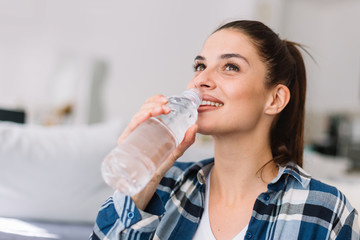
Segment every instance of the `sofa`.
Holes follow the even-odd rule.
[[[115,146],[117,139],[125,125],[121,119],[97,124],[61,126],[48,127],[7,122],[0,122],[0,240],[59,239],[74,240],[87,239],[91,233],[98,209],[101,205],[113,192],[103,181],[100,171],[101,162],[109,151]],[[348,159],[325,156],[307,149],[304,153],[304,169],[318,179],[335,186],[344,192],[355,208],[360,209],[360,172],[348,172],[350,166]],[[213,156],[211,142],[204,143],[200,138],[182,157],[180,161],[198,160]]]
[[[71,240],[88,239],[99,207],[113,192],[104,182],[101,176],[100,168],[101,162],[109,151],[115,146],[117,139],[123,128],[122,120],[115,120],[104,123],[88,125],[55,126],[49,127],[0,121],[0,239],[10,240],[15,239],[67,239]]]

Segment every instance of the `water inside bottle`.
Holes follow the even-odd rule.
[[[150,118],[142,124],[137,127],[129,136],[129,137],[111,152],[105,159],[102,166],[103,167],[102,171],[105,182],[113,188],[125,194],[130,195],[136,194],[138,192],[149,182],[157,169],[173,151],[177,145],[173,133],[158,119],[154,118]]]

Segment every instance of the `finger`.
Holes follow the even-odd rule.
[[[154,96],[153,96],[147,99],[146,99],[145,103],[155,102],[159,102],[164,104],[168,103],[168,98],[167,98],[164,96],[159,94]]]
[[[175,160],[181,156],[182,156],[185,151],[195,142],[197,130],[198,130],[198,126],[199,125],[195,124],[191,126],[186,132],[183,140],[176,149],[179,151],[175,153],[178,154],[174,156],[177,157]]]
[[[166,105],[167,103],[167,99],[163,100],[160,100],[156,98],[155,98],[150,101],[149,99],[145,104],[144,103],[140,109],[140,111],[150,112],[152,116],[155,116],[163,114],[167,114],[172,110]]]
[[[171,112],[171,108],[170,110],[169,106],[165,105],[159,105],[157,106],[152,107],[154,108],[149,108],[149,110],[148,110],[153,117],[158,116],[163,114],[167,114]]]
[[[164,105],[168,102],[167,98],[166,98],[161,95],[157,95],[148,99],[145,104],[141,107],[140,111],[134,115],[134,116],[127,127],[118,139],[118,144],[119,144],[136,128],[142,123],[151,117],[155,117],[163,114],[167,114],[172,110],[166,105]]]
[[[149,112],[140,112],[136,114],[135,114],[133,118],[123,132],[118,139],[117,143],[119,144],[136,128],[142,123],[144,122],[151,117],[151,113]]]

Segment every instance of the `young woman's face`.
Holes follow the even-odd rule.
[[[195,59],[194,67],[195,71],[195,75],[188,87],[192,87],[197,86],[203,95],[203,104],[198,108],[199,115],[198,120],[199,132],[204,134],[215,135],[239,132],[246,132],[254,130],[259,122],[264,116],[264,107],[269,95],[270,91],[265,88],[266,66],[261,60],[256,49],[248,37],[240,31],[225,29],[212,34],[206,41],[200,54]]]

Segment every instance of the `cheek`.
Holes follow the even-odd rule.
[[[236,84],[228,86],[227,86],[225,91],[227,92],[228,101],[229,101],[231,105],[232,103],[242,105],[246,105],[251,104],[258,99],[258,96],[260,92],[255,86],[248,84]]]
[[[242,86],[244,87],[236,89],[234,87],[231,91],[233,92],[228,106],[229,108],[229,112],[233,117],[235,119],[247,122],[256,122],[261,116],[263,112],[265,104],[265,96],[263,90],[259,88],[253,86],[249,87]]]
[[[194,81],[194,79],[192,79],[187,85],[187,89],[191,88],[195,88],[196,87]]]

